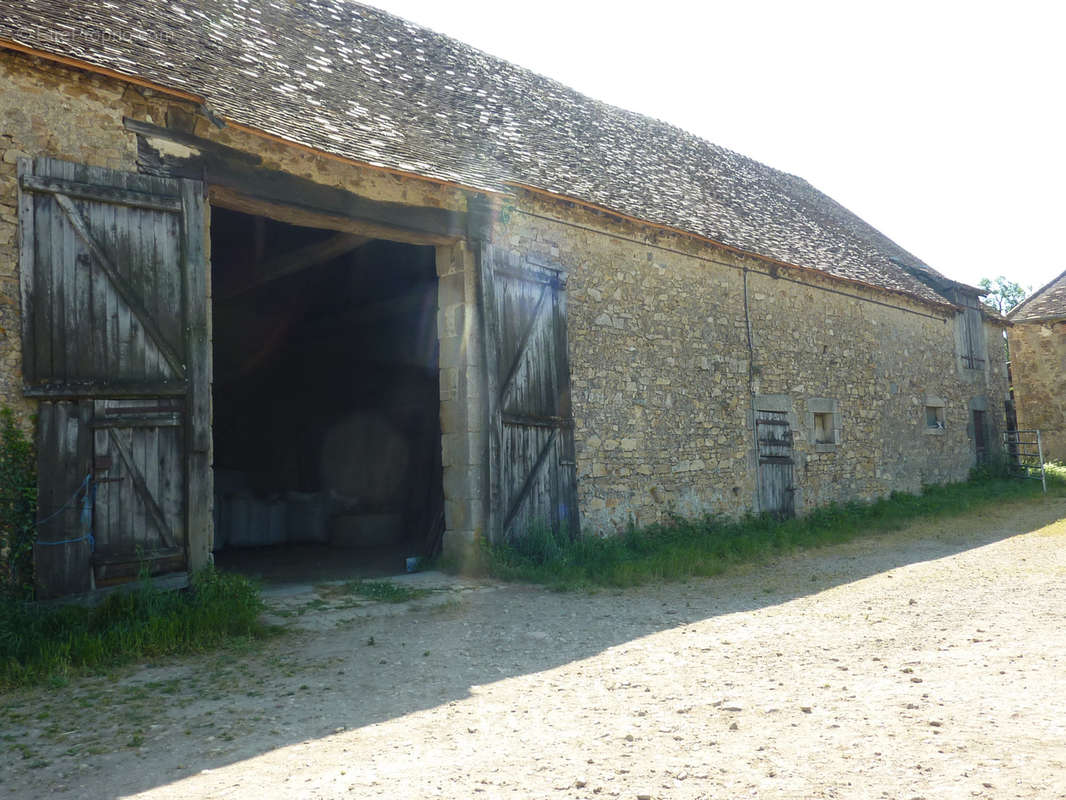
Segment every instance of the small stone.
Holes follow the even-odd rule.
[[[943,722],[939,721],[934,721],[929,721],[929,725],[933,727],[942,727]]]
[[[735,721],[729,726],[729,730],[734,731],[738,730],[738,725]]]
[[[922,683],[923,681],[924,680],[919,677],[912,677],[909,682],[916,683]]]
[[[634,738],[632,734],[628,734],[624,737],[626,742],[630,742],[634,741]]]
[[[801,706],[800,711],[805,714],[809,714],[812,713],[812,707],[808,706]]]

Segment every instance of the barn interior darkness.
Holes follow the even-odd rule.
[[[437,550],[443,530],[437,329],[437,285],[434,248],[297,226],[214,207],[211,222],[213,317],[215,540],[216,564],[273,579],[324,579],[401,572],[408,557],[431,555]]]

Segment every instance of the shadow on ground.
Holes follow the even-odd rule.
[[[472,687],[558,667],[667,629],[778,604],[912,564],[946,557],[1040,528],[1066,515],[1066,499],[1051,498],[1003,506],[951,519],[920,522],[898,532],[774,559],[771,563],[741,567],[724,576],[678,584],[592,593],[556,593],[533,587],[472,582],[425,574],[403,578],[432,591],[415,601],[394,606],[325,598],[306,589],[274,590],[273,608],[286,610],[289,632],[260,646],[133,667],[117,676],[79,679],[60,689],[17,692],[0,700],[0,719],[9,756],[0,767],[0,790],[56,797],[110,797],[134,794],[292,745],[360,728],[470,697]]]

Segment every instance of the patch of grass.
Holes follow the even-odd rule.
[[[891,496],[869,503],[854,502],[823,506],[798,519],[779,520],[767,515],[745,517],[738,521],[712,515],[693,519],[675,517],[671,522],[633,529],[612,537],[585,536],[574,540],[545,528],[535,528],[524,538],[508,544],[482,546],[474,560],[460,565],[439,562],[438,568],[507,580],[537,583],[561,590],[602,587],[627,587],[655,581],[676,580],[720,574],[734,565],[759,561],[776,554],[845,542],[860,537],[895,530],[916,519],[953,516],[1007,501],[1040,496],[1040,481],[1012,479],[981,473],[965,482],[925,487],[919,495],[895,492]],[[1066,495],[1066,469],[1048,469],[1048,495]]]
[[[245,577],[208,568],[194,575],[189,589],[179,592],[156,590],[146,578],[135,591],[110,595],[103,604],[93,608],[74,606],[45,607],[23,602],[15,598],[0,599],[0,689],[45,682],[60,686],[72,672],[100,671],[141,658],[211,649],[232,642],[263,635],[266,629],[257,621],[263,606],[257,585]]]
[[[341,588],[342,593],[355,595],[379,602],[398,603],[414,600],[427,594],[427,590],[400,585],[387,581],[355,580],[344,583]]]

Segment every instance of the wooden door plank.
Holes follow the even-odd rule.
[[[181,533],[187,552],[187,564],[193,570],[209,563],[213,531],[213,473],[211,467],[212,432],[211,379],[210,278],[205,250],[209,211],[204,202],[203,185],[197,182],[186,181],[182,183],[183,223],[181,272],[184,283],[182,291],[185,299],[185,350],[188,360],[187,437],[184,442],[185,456],[183,467],[185,529]]]
[[[504,399],[514,380],[520,366],[527,353],[531,338],[539,320],[547,298],[551,290],[550,285],[545,284],[542,288],[531,316],[521,335],[513,352],[508,354],[510,358],[510,362],[499,388],[501,408],[506,405]]]
[[[50,304],[53,316],[51,330],[51,372],[61,380],[67,377],[65,344],[67,337],[66,321],[67,305],[65,286],[66,227],[61,213],[55,213],[59,209],[54,208],[51,220],[50,249],[51,300]]]
[[[35,552],[35,574],[38,600],[87,591],[91,586],[89,560],[91,547],[81,523],[83,495],[77,494],[89,469],[90,443],[88,421],[91,411],[88,404],[64,402],[42,403],[39,410],[38,449],[38,466],[41,489],[38,501],[38,520],[48,520],[38,525]]]
[[[557,429],[552,429],[545,444],[541,447],[536,458],[525,477],[519,490],[512,497],[503,524],[504,531],[510,528],[512,520],[522,504],[526,500],[534,480],[537,478],[555,441],[558,432]]]
[[[180,196],[162,196],[162,192],[153,194],[116,187],[82,182],[63,178],[27,175],[20,177],[20,186],[24,191],[45,194],[62,194],[74,199],[175,213],[182,210]],[[53,162],[59,165],[63,162]]]
[[[482,345],[484,362],[483,377],[487,419],[488,447],[487,457],[488,481],[488,495],[485,508],[487,529],[490,541],[496,541],[502,534],[501,522],[504,517],[501,455],[503,431],[498,397],[500,326],[496,311],[497,302],[494,275],[496,247],[486,242],[481,244],[478,261],[478,299],[482,328]]]
[[[558,394],[558,413],[567,423],[560,433],[560,451],[557,469],[559,480],[559,499],[565,506],[564,517],[571,539],[580,536],[580,517],[578,499],[575,435],[573,416],[567,328],[567,297],[564,284],[557,280],[553,286],[553,324],[555,335],[556,386]]]
[[[167,361],[176,377],[184,377],[184,365],[182,360],[165,340],[132,289],[87,229],[84,221],[70,199],[63,195],[56,194],[55,199],[78,234],[88,247],[97,266],[105,273],[143,331],[145,331]]]
[[[20,180],[17,196],[19,223],[19,268],[21,303],[22,313],[21,317],[23,377],[24,384],[32,384],[36,382],[38,374],[36,356],[36,333],[34,323],[36,316],[34,312],[36,271],[35,266],[36,245],[35,202],[33,194],[21,188],[21,178],[32,175],[32,160],[21,156],[17,161],[17,173]]]
[[[125,469],[134,491],[141,501],[147,513],[148,519],[155,527],[165,547],[175,547],[175,538],[155,498],[149,490],[142,470],[135,459],[132,441],[125,442],[121,432],[114,429],[107,430],[111,445],[124,463]],[[131,529],[144,528],[137,524],[141,520],[134,520]]]
[[[35,257],[34,299],[28,310],[33,315],[35,352],[34,351],[35,369],[38,378],[54,375],[52,356],[53,327],[56,316],[54,308],[52,266],[53,216],[57,210],[52,197],[36,201],[34,208],[36,235],[34,247]]]

